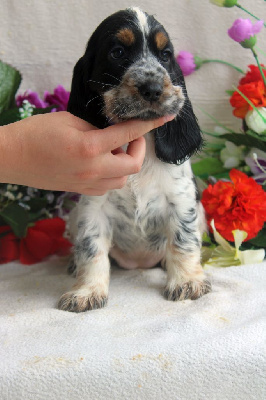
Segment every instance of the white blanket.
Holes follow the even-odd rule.
[[[74,280],[65,273],[66,260],[54,258],[46,262],[29,267],[16,263],[0,266],[0,400],[8,400],[121,400],[141,399],[150,400],[261,400],[266,398],[266,348],[265,343],[266,263],[221,269],[210,268],[207,272],[213,284],[213,292],[196,301],[171,302],[164,299],[162,293],[166,278],[164,271],[160,269],[127,271],[113,267],[108,304],[104,309],[77,314],[57,310],[56,306],[59,296],[71,286]]]

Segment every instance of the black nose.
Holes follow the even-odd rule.
[[[159,83],[155,82],[149,82],[151,83],[146,83],[142,85],[138,88],[139,92],[143,98],[147,101],[152,102],[157,101],[162,93],[162,87]]]

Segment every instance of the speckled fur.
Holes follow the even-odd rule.
[[[109,119],[118,120],[136,118],[147,118],[156,115],[178,114],[175,121],[169,128],[160,128],[145,135],[146,143],[146,155],[141,171],[137,174],[130,176],[125,187],[119,190],[113,190],[101,197],[92,197],[82,196],[70,219],[73,240],[75,244],[74,257],[70,265],[71,272],[76,270],[77,280],[71,291],[63,295],[59,302],[59,309],[80,312],[105,306],[107,302],[110,270],[109,254],[122,268],[149,268],[161,263],[167,271],[167,284],[163,295],[168,300],[196,299],[211,290],[210,283],[206,279],[200,263],[201,236],[206,226],[203,209],[198,197],[198,194],[188,157],[198,148],[193,135],[198,135],[196,122],[182,78],[175,65],[175,74],[150,51],[148,38],[151,30],[156,26],[155,43],[162,45],[162,41],[158,42],[158,22],[138,9],[130,9],[127,14],[134,19],[134,26],[143,36],[141,51],[136,59],[123,73],[116,84],[111,88],[107,86],[102,94],[104,115]],[[163,89],[158,101],[150,104],[141,97],[138,87],[151,79],[159,81]],[[77,115],[85,118],[83,114],[79,114],[76,102],[76,87],[73,83],[70,104],[70,111]],[[127,28],[125,22],[117,27],[117,31]],[[77,79],[77,68],[73,80]],[[168,34],[163,31],[163,37]],[[91,122],[89,115],[86,119]],[[134,38],[138,38],[136,31]],[[133,27],[129,24],[128,30]]]

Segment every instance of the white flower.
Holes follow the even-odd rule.
[[[212,220],[211,223],[215,240],[219,244],[212,252],[211,250],[205,255],[203,252],[204,258],[203,263],[209,265],[220,267],[225,267],[241,265],[246,264],[258,263],[263,261],[265,254],[264,249],[252,250],[248,250],[240,251],[239,248],[244,240],[246,239],[247,235],[246,231],[236,230],[232,231],[234,238],[235,244],[235,248],[230,245],[217,231],[214,224],[214,220]]]
[[[256,110],[251,110],[246,114],[245,121],[248,127],[255,132],[259,134],[265,134],[266,136],[266,108],[260,107],[258,107],[259,114]]]
[[[243,150],[243,146],[236,146],[234,143],[227,141],[225,143],[225,148],[221,150],[220,156],[221,160],[224,164],[224,168],[231,169],[237,167],[244,158]]]
[[[228,131],[224,128],[220,126],[215,126],[214,131],[214,132],[219,134],[219,135],[228,133]]]
[[[30,206],[25,204],[25,203],[20,202],[18,203],[19,205],[20,206],[25,209],[29,211],[31,209]]]
[[[20,118],[22,119],[26,118],[30,116],[32,116],[35,105],[32,105],[28,100],[24,100],[20,109],[19,107]]]
[[[18,188],[18,186],[16,185],[8,184],[7,187],[7,191],[16,191]]]
[[[15,199],[15,198],[14,194],[9,191],[8,191],[4,193],[4,196],[8,198],[10,200],[14,201]]]

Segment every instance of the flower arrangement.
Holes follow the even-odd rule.
[[[77,195],[61,192],[41,190],[29,187],[1,183],[0,188],[0,264],[19,259],[22,264],[33,264],[52,254],[68,254],[71,244],[65,234],[65,217],[76,202]],[[66,110],[69,94],[62,86],[57,86],[52,93],[45,91],[43,101],[37,93],[30,90],[21,95],[16,96],[21,80],[21,75],[16,69],[0,61],[0,80],[1,84],[0,97],[0,125],[11,123],[36,114]]]
[[[193,162],[192,168],[203,191],[202,196],[202,202],[206,213],[210,234],[204,236],[203,257],[204,264],[209,264],[222,266],[237,265],[248,262],[255,262],[262,261],[265,255],[266,241],[266,99],[266,67],[259,62],[256,49],[257,37],[266,26],[264,22],[244,8],[235,0],[210,0],[210,3],[220,7],[237,7],[248,14],[257,21],[253,22],[249,19],[238,18],[227,31],[229,37],[244,48],[251,51],[256,61],[255,65],[249,65],[246,72],[227,61],[216,59],[204,59],[185,51],[180,51],[177,56],[177,60],[185,76],[189,75],[207,63],[214,62],[225,64],[235,69],[242,75],[237,86],[227,92],[230,96],[229,100],[233,110],[233,115],[242,121],[239,132],[235,132],[217,121],[214,117],[210,116],[218,125],[213,132],[203,131],[206,136],[212,137],[212,140],[207,140],[201,159]]]

